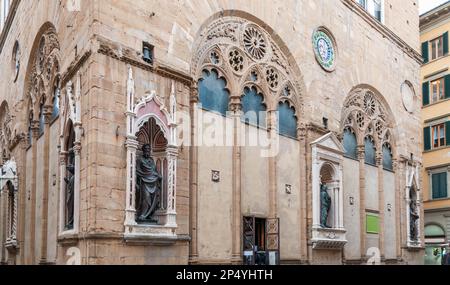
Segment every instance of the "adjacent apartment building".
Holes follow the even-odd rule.
[[[420,16],[420,28],[422,47],[422,53],[424,60],[421,71],[422,87],[422,119],[424,130],[423,178],[425,217],[426,264],[440,264],[442,254],[448,246],[450,235],[450,118],[450,66],[449,43],[450,21],[450,1]]]

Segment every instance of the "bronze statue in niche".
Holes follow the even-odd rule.
[[[73,164],[74,159],[73,158],[73,152],[71,152],[70,155],[70,162],[67,166],[66,168],[67,172],[67,177],[64,178],[66,185],[66,221],[65,230],[70,230],[74,228],[74,206],[75,174],[75,168]]]
[[[321,227],[324,228],[331,228],[331,227],[327,225],[327,222],[331,205],[331,198],[329,194],[328,193],[328,188],[325,184],[321,184],[320,198],[321,204],[320,212],[321,216],[320,217]]]
[[[162,177],[158,171],[155,163],[151,155],[151,147],[149,144],[145,144],[142,148],[143,153],[142,157],[138,158],[136,165],[136,208],[137,212],[136,214],[138,223],[155,223],[158,222],[152,218],[160,206],[161,193]]]

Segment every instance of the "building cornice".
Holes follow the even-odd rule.
[[[406,54],[413,59],[419,64],[423,62],[421,54],[409,45],[392,31],[373,17],[364,9],[356,2],[353,0],[341,0],[343,3],[345,5],[364,20],[373,28],[378,31],[381,35],[388,39],[399,47]]]
[[[426,13],[421,15],[420,18],[420,31],[422,32],[430,27],[439,23],[440,22],[445,20],[449,18],[450,14],[450,1],[447,2]]]
[[[3,49],[5,43],[10,29],[17,10],[19,4],[21,0],[13,0],[11,4],[7,19],[3,28],[0,35],[0,54],[2,53]]]

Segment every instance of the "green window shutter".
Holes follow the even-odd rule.
[[[431,149],[431,129],[430,127],[426,127],[425,129],[424,127],[424,147],[425,151],[427,151]]]
[[[450,146],[450,121],[447,121],[445,126],[446,132],[446,145],[449,146]]]
[[[449,52],[449,33],[447,32],[443,34],[443,49],[444,55],[447,55]]]
[[[423,63],[427,63],[429,60],[429,55],[428,51],[429,47],[429,43],[428,41],[423,43],[422,44],[422,51]]]
[[[422,92],[423,106],[429,105],[430,101],[430,94],[429,89],[430,84],[429,82],[425,82],[424,84],[423,82],[422,89],[423,89]]]
[[[445,76],[445,98],[450,98],[450,74]]]
[[[440,190],[441,198],[447,198],[447,172],[445,172],[441,174]]]
[[[440,176],[439,174],[433,174],[432,177],[432,198],[435,199],[439,199],[440,197],[440,178],[439,180]]]

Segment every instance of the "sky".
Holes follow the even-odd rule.
[[[440,5],[448,1],[449,0],[419,0],[419,4],[420,14],[426,13],[427,12]]]

